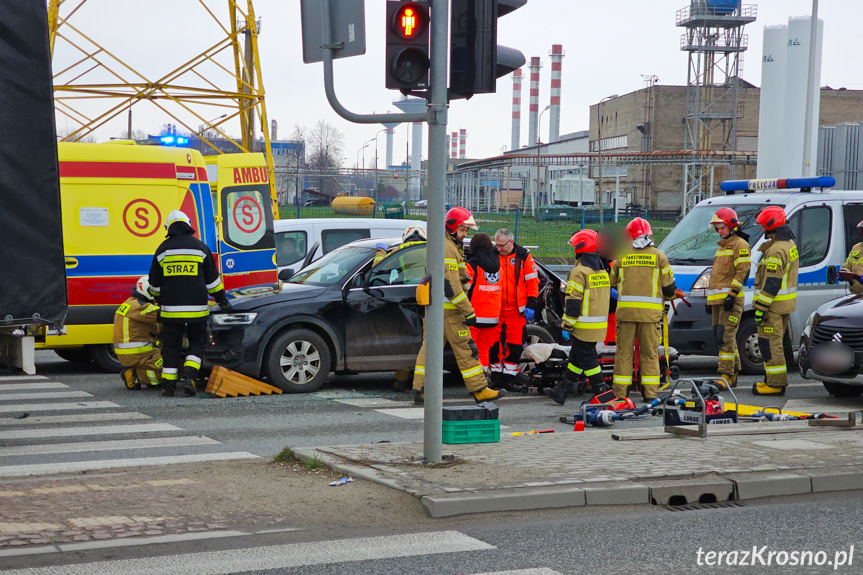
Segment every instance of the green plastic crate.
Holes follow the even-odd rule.
[[[454,444],[475,443],[500,442],[500,419],[492,420],[456,421],[442,421],[442,442],[446,444]]]

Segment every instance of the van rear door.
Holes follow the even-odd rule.
[[[217,171],[216,198],[220,236],[218,244],[220,269],[226,289],[276,282],[277,278],[272,206],[267,168],[263,154],[257,153],[242,154],[226,154],[218,156],[216,161]]]

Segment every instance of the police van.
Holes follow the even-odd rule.
[[[745,306],[737,337],[743,373],[751,374],[763,372],[763,363],[758,345],[753,306],[755,272],[761,255],[757,248],[764,242],[761,227],[754,222],[757,214],[767,206],[781,206],[785,211],[800,255],[796,313],[792,314],[790,331],[794,349],[808,317],[822,304],[847,293],[847,283],[839,278],[838,273],[852,246],[860,240],[860,232],[856,226],[863,218],[863,191],[834,191],[830,189],[836,183],[833,177],[724,181],[720,187],[727,194],[702,201],[675,226],[659,247],[669,258],[678,288],[687,293],[692,307],[679,305],[670,320],[670,342],[681,354],[716,355],[718,350],[712,331],[711,316],[705,312],[706,293],[719,237],[709,223],[714,213],[723,206],[734,209],[752,248],[752,269],[745,287]]]
[[[226,289],[276,282],[277,277],[269,176],[263,154],[224,154],[205,160],[199,151],[185,148],[136,145],[132,142],[97,144],[60,142],[58,147],[62,220],[68,300],[68,312],[63,329],[50,332],[36,348],[55,350],[59,356],[70,361],[94,361],[107,371],[121,370],[112,348],[114,311],[127,299],[138,278],[149,271],[154,251],[165,238],[165,216],[178,208],[189,217],[196,236],[208,246],[216,258]]]

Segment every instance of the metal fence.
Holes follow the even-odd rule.
[[[473,212],[480,230],[491,235],[501,228],[510,229],[515,234],[517,243],[530,248],[535,257],[550,261],[572,258],[572,249],[568,242],[572,234],[582,229],[598,229],[602,227],[623,227],[634,217],[644,217],[650,221],[657,245],[681,218],[674,212],[635,210],[620,211],[615,222],[614,209],[605,209],[600,217],[600,210],[585,210],[563,206],[548,207],[544,206],[533,215],[522,210]],[[358,209],[352,212],[343,208],[337,210],[330,206],[280,206],[280,219],[309,218],[352,218],[361,217],[392,218],[426,220],[426,208],[398,203],[379,203],[373,211]]]

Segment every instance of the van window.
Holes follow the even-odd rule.
[[[732,205],[715,203],[711,205],[699,205],[689,212],[671,231],[659,247],[667,256],[671,264],[699,264],[710,265],[713,261],[719,239],[717,232],[710,226],[710,221],[717,210],[721,207],[730,207],[735,210],[741,225],[741,230],[750,235],[750,246],[754,244],[760,236],[760,228],[755,221],[756,216],[765,205],[751,204]]]
[[[795,236],[795,243],[799,251],[799,266],[803,267],[815,265],[823,261],[827,255],[830,241],[831,217],[831,208],[824,206],[806,208],[795,213],[788,219],[788,224]]]
[[[269,189],[265,184],[255,186],[236,186],[222,189],[222,215],[225,234],[224,241],[239,249],[260,249],[273,248],[273,241],[267,231],[272,229],[272,222],[271,205],[269,201]]]
[[[370,229],[332,229],[330,230],[323,230],[321,234],[323,253],[326,254],[342,246],[359,239],[366,239],[370,238]]]
[[[863,240],[861,236],[861,229],[856,226],[863,220],[863,204],[846,204],[844,207],[844,225],[846,242],[845,247],[845,252],[850,252],[852,247]]]
[[[305,231],[291,231],[289,232],[278,232],[275,234],[276,238],[276,245],[277,265],[281,267],[293,264],[303,260],[306,254],[307,246],[307,235]]]
[[[373,268],[369,277],[369,286],[419,284],[421,279],[426,275],[425,269],[426,261],[426,250],[424,245],[420,246],[414,246],[393,251],[380,264]]]

